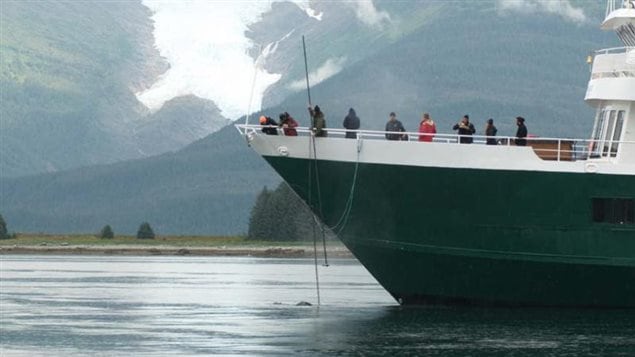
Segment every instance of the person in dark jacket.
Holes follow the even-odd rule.
[[[357,116],[355,110],[351,107],[348,114],[345,118],[343,122],[343,127],[346,129],[352,130],[356,130],[360,128],[360,120]],[[345,137],[348,138],[357,138],[357,133],[352,131],[347,131]]]
[[[406,131],[403,125],[400,121],[396,119],[396,113],[392,112],[389,115],[389,120],[386,124],[385,129],[386,132],[396,132],[403,133]],[[385,136],[387,140],[407,140],[408,138],[406,134],[392,134],[386,133]]]
[[[311,126],[314,133],[316,137],[326,137],[327,135],[325,117],[318,105],[313,108],[309,107],[308,109],[312,120]]]
[[[517,122],[518,129],[517,130],[515,142],[516,146],[526,146],[527,142],[526,138],[528,133],[527,129],[524,123],[525,119],[524,118],[520,116],[516,118]]]
[[[458,134],[461,135],[459,142],[463,144],[472,144],[473,140],[472,136],[476,131],[472,123],[469,122],[469,115],[465,114],[461,121],[453,126],[453,130],[458,130]]]
[[[277,129],[278,123],[274,121],[271,117],[262,116],[258,119],[262,127],[263,125],[262,132],[268,135],[278,135]]]
[[[497,129],[494,125],[494,121],[491,117],[490,119],[488,119],[485,131],[485,135],[487,136],[486,143],[488,145],[497,145],[496,134],[497,136]]]
[[[288,112],[284,112],[279,115],[280,121],[280,127],[284,128],[283,129],[283,132],[285,136],[296,136],[298,135],[296,129],[295,129],[298,125],[297,121],[296,121],[292,118]]]

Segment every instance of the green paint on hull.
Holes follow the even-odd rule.
[[[450,254],[442,250],[424,249],[410,246],[403,250],[399,245],[350,241],[349,246],[361,261],[371,262],[374,277],[398,300],[405,304],[438,303],[451,304],[498,305],[521,306],[635,307],[635,271],[633,266],[577,263],[573,264],[552,259],[542,259],[534,257],[519,260],[517,255],[494,257],[487,255],[464,254],[460,250]]]
[[[352,204],[347,224],[338,235],[360,261],[394,297],[405,303],[462,303],[514,305],[560,306],[635,307],[635,226],[593,223],[591,198],[598,197],[635,198],[635,176],[457,169],[370,164],[359,164]],[[356,163],[325,161],[316,161],[278,157],[264,157],[330,227],[342,218],[353,182]],[[310,166],[312,171],[311,189],[308,184]]]

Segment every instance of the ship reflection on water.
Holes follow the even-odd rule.
[[[337,330],[346,335],[341,344],[331,351],[345,351],[366,354],[384,354],[401,353],[415,355],[427,354],[436,355],[515,355],[530,356],[559,355],[620,355],[629,356],[635,354],[635,314],[629,311],[609,310],[583,310],[476,308],[409,307],[388,307],[369,319],[352,319]],[[330,348],[324,344],[323,349]]]
[[[143,355],[240,354],[256,355],[307,354],[312,355],[333,354],[388,355],[400,354],[467,355],[631,355],[635,354],[635,311],[615,310],[529,309],[422,307],[399,307],[361,266],[352,260],[333,260],[329,268],[320,268],[322,306],[295,306],[298,301],[316,302],[312,260],[196,257],[142,257],[0,256],[0,308],[1,312],[0,341],[2,355],[33,355],[139,354]]]

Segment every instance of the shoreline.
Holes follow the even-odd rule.
[[[200,247],[160,245],[154,246],[132,245],[53,245],[11,245],[0,246],[0,256],[13,254],[20,255],[112,255],[135,256],[206,256],[231,257],[291,258],[310,258],[314,256],[313,246],[263,246],[257,247],[245,246]],[[344,246],[327,246],[326,252],[329,257],[340,258],[353,258],[352,254]],[[322,247],[318,247],[318,255],[324,255]]]

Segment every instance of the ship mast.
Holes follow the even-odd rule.
[[[635,0],[608,0],[606,17],[602,25],[602,29],[607,30],[614,30],[624,45],[628,47],[635,47]],[[622,2],[622,7],[616,7],[616,1]]]

